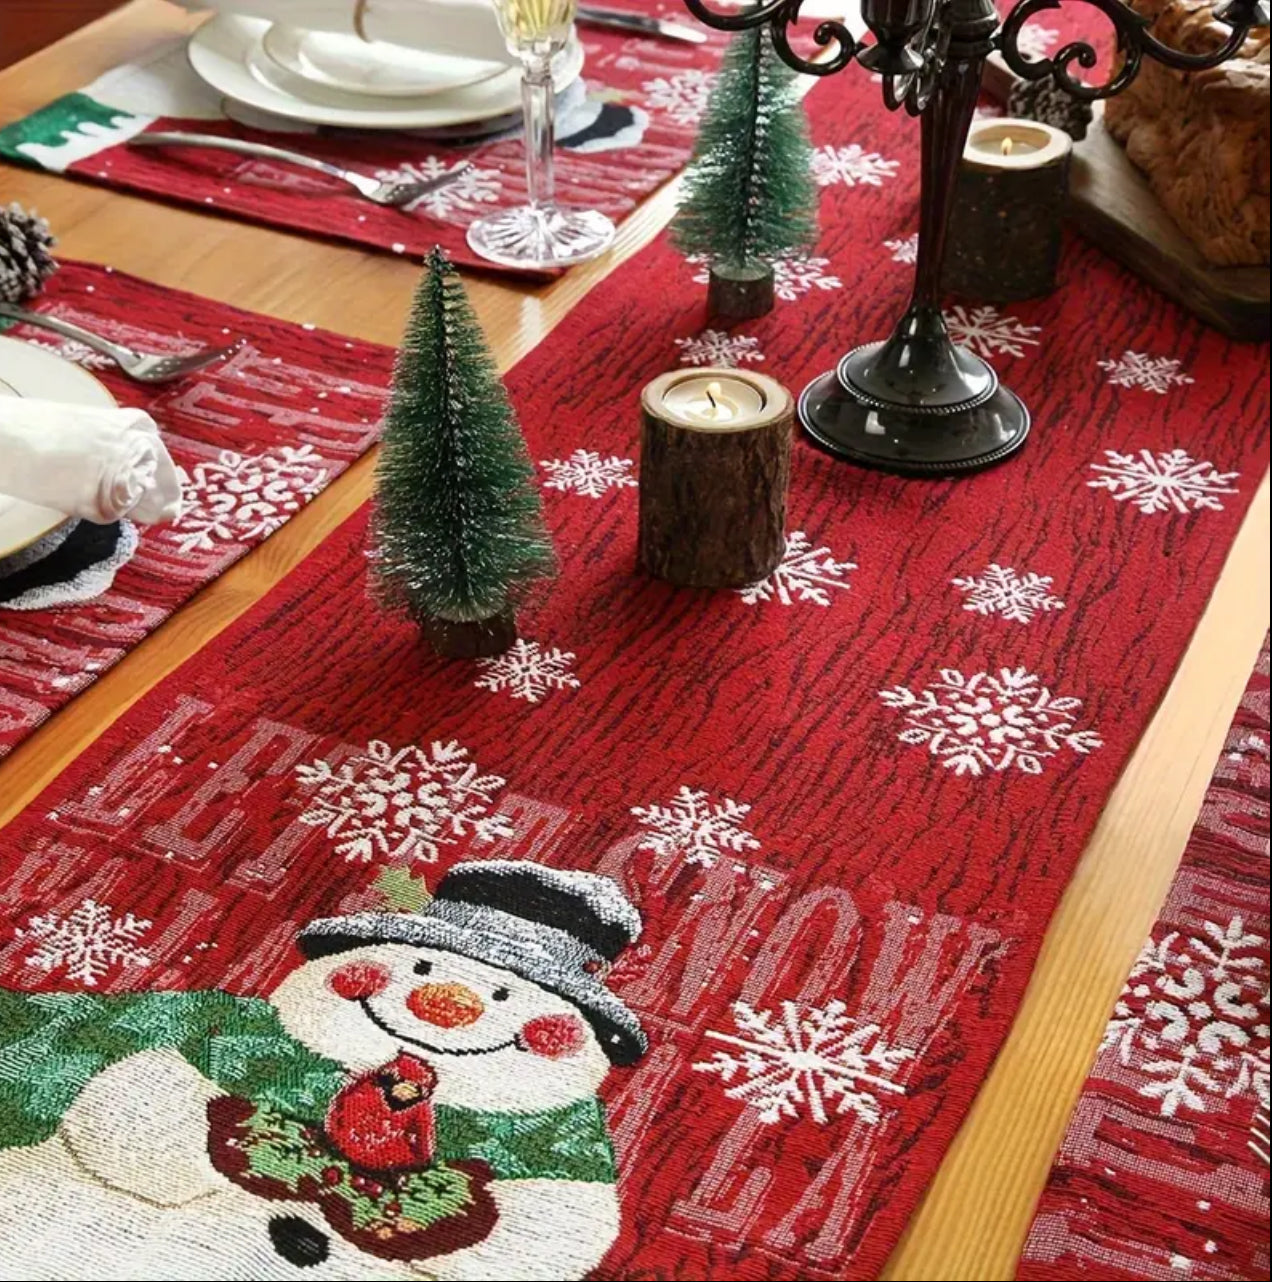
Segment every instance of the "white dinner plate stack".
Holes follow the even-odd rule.
[[[486,125],[497,127],[521,110],[521,66],[510,61],[484,61],[361,39],[351,35],[314,31],[258,18],[223,13],[202,26],[191,39],[188,58],[195,72],[221,95],[259,111],[309,125],[391,130],[441,130]],[[575,81],[583,68],[583,49],[574,37],[558,58],[554,76],[558,91]]]

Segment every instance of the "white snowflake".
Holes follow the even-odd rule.
[[[876,1125],[883,1119],[882,1097],[905,1094],[905,1087],[896,1079],[906,1063],[914,1058],[913,1050],[890,1047],[878,1024],[859,1022],[848,1015],[844,1002],[830,1001],[825,1008],[801,1008],[792,1002],[783,1002],[776,1012],[758,1011],[743,1001],[732,1006],[737,1034],[708,1030],[707,1038],[729,1049],[716,1050],[708,1061],[694,1063],[693,1070],[718,1075],[728,1086],[724,1094],[757,1109],[760,1121],[771,1126],[784,1118],[797,1119],[805,1115],[819,1125],[850,1112],[867,1124]]]
[[[495,692],[507,690],[513,698],[536,703],[553,689],[579,688],[580,683],[570,669],[576,655],[556,648],[545,649],[536,642],[519,638],[504,655],[480,660],[478,666],[485,673],[474,682],[475,687]]]
[[[1017,47],[1022,55],[1030,61],[1039,60],[1046,57],[1050,49],[1059,38],[1059,31],[1029,23],[1020,30],[1017,40]]]
[[[600,498],[611,488],[636,487],[637,481],[629,474],[634,462],[615,456],[603,457],[595,452],[578,448],[565,460],[541,460],[541,464],[550,474],[543,487],[565,492],[572,492],[592,498]]]
[[[742,335],[732,335],[724,331],[706,329],[696,336],[674,339],[676,346],[681,349],[680,364],[685,365],[737,368],[740,364],[762,362],[765,358],[759,347],[759,338]]]
[[[898,263],[907,264],[917,263],[919,243],[919,234],[916,232],[905,238],[885,240],[884,247],[891,251],[891,260]]]
[[[1101,1050],[1115,1050],[1120,1064],[1136,1069],[1145,1079],[1137,1088],[1140,1095],[1157,1100],[1160,1116],[1173,1117],[1182,1109],[1203,1113],[1213,1101],[1249,1095],[1258,1107],[1267,1108],[1269,1098],[1268,939],[1247,929],[1242,917],[1234,916],[1225,924],[1206,921],[1199,933],[1184,938],[1177,930],[1145,945],[1119,998],[1101,1044]]]
[[[857,567],[856,563],[835,560],[828,547],[813,547],[804,531],[792,531],[787,538],[783,558],[775,570],[763,580],[736,590],[747,605],[776,600],[786,607],[800,601],[827,607],[831,604],[832,590],[847,590],[849,586],[845,576]]]
[[[647,95],[646,106],[664,111],[671,120],[683,126],[692,126],[698,123],[705,112],[715,78],[713,74],[698,69],[690,69],[665,77],[659,77],[644,83],[641,90]]]
[[[244,542],[268,537],[323,488],[329,474],[323,459],[308,445],[282,448],[278,454],[247,456],[223,449],[215,460],[196,463],[189,472],[181,468],[183,512],[170,531],[182,552],[212,549],[217,543]]]
[[[828,258],[821,257],[802,257],[783,258],[773,260],[775,297],[783,301],[794,301],[804,294],[817,290],[827,291],[842,288],[842,280],[827,269],[831,266]],[[696,283],[709,283],[709,267],[702,256],[694,255],[686,260],[698,268],[693,278]]]
[[[1204,509],[1222,511],[1223,505],[1219,496],[1238,492],[1230,483],[1239,477],[1239,472],[1219,473],[1209,461],[1195,461],[1182,449],[1156,453],[1142,448],[1137,454],[1105,450],[1107,463],[1090,465],[1101,476],[1087,482],[1088,487],[1108,490],[1116,501],[1126,501],[1143,513],[1148,515],[1171,510],[1181,514]]]
[[[897,736],[902,743],[927,746],[930,753],[958,775],[1017,769],[1030,774],[1040,774],[1044,763],[1065,748],[1084,755],[1104,746],[1096,731],[1076,729],[1075,717],[1082,705],[1078,698],[1056,696],[1025,668],[1002,669],[996,674],[980,672],[967,677],[956,669],[942,669],[938,680],[916,693],[903,686],[879,692],[885,705],[903,711],[909,727]]]
[[[453,215],[475,213],[481,206],[498,202],[502,189],[501,171],[474,166],[447,184],[423,195],[404,207],[409,212],[423,211],[435,219],[447,219]],[[441,177],[452,168],[451,164],[436,156],[428,156],[417,162],[406,162],[399,167],[377,171],[376,178],[388,182],[428,181]]]
[[[1023,357],[1025,346],[1039,346],[1040,340],[1035,336],[1041,333],[1041,327],[1026,325],[1014,317],[1001,315],[995,307],[989,305],[969,308],[957,305],[944,315],[952,341],[984,356],[988,357],[1000,352]]]
[[[851,187],[862,185],[882,187],[884,180],[896,178],[899,162],[886,159],[877,153],[866,151],[856,143],[838,147],[829,144],[816,148],[812,158],[812,173],[817,183],[822,186],[841,184]]]
[[[1166,357],[1151,357],[1127,349],[1119,359],[1097,361],[1098,366],[1108,372],[1108,384],[1116,386],[1140,389],[1164,396],[1172,387],[1193,384],[1195,380],[1182,372],[1180,360]]]
[[[151,964],[152,956],[140,942],[152,925],[151,921],[137,918],[131,913],[116,917],[112,906],[87,898],[65,917],[55,913],[31,917],[25,928],[17,932],[18,936],[37,941],[37,946],[26,959],[26,964],[46,972],[63,971],[67,979],[87,987],[93,987],[116,966],[145,966]]]
[[[115,368],[115,362],[102,353],[98,352],[81,342],[70,339],[61,339],[50,337],[30,337],[26,339],[28,344],[50,352],[85,369],[94,370],[106,370]]]
[[[951,583],[969,596],[963,609],[986,616],[1000,614],[1004,619],[1024,624],[1031,622],[1039,613],[1064,609],[1066,603],[1050,593],[1054,578],[1030,572],[1020,574],[1013,568],[991,563],[979,576],[954,578]]]
[[[413,745],[395,749],[383,741],[371,740],[366,749],[335,766],[322,759],[296,767],[297,779],[314,793],[300,819],[306,825],[324,828],[329,837],[338,838],[335,849],[350,861],[369,861],[378,856],[435,862],[442,848],[471,833],[484,842],[514,835],[507,816],[487,813],[506,781],[496,775],[482,775],[459,742],[432,742],[428,749]]]
[[[667,806],[632,807],[631,812],[650,832],[642,838],[638,848],[650,850],[662,857],[682,855],[684,862],[712,868],[724,853],[759,849],[761,843],[742,825],[752,807],[727,797],[713,802],[709,792],[682,786]]]

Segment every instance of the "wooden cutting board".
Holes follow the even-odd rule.
[[[1215,267],[1207,262],[1162,206],[1139,170],[1131,163],[1120,144],[1104,129],[1097,104],[1096,117],[1085,139],[1075,144],[1070,186],[1070,216],[1083,233],[1140,276],[1211,325],[1238,339],[1256,341],[1269,338],[1269,267]],[[990,95],[1004,102],[1016,76],[995,54],[987,64],[983,87]]]

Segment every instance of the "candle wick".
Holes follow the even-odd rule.
[[[718,384],[711,383],[706,386],[705,393],[707,398],[713,410],[719,409],[716,398],[714,394],[720,390]]]
[[[1009,136],[1002,138],[1001,147],[1001,152],[1004,156],[1008,156],[1012,154],[1014,147],[1013,139]]]

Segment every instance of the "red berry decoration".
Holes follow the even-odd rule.
[[[569,1014],[557,1014],[536,1017],[527,1022],[520,1031],[517,1040],[519,1046],[526,1051],[551,1059],[560,1059],[570,1057],[582,1051],[586,1042],[586,1030],[583,1022],[579,1017]]]
[[[354,1080],[333,1098],[324,1127],[329,1138],[352,1164],[367,1170],[379,1172],[419,1169],[430,1164],[435,1153],[435,1119],[431,1098],[436,1086],[436,1073],[428,1063],[403,1053],[389,1063]]]
[[[352,962],[337,969],[328,976],[327,984],[334,993],[345,1000],[352,1001],[367,999],[384,991],[391,981],[391,974],[387,967],[377,963],[361,962]]]

